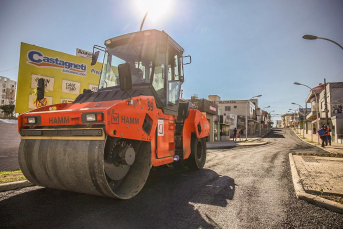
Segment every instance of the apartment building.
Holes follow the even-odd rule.
[[[285,128],[292,126],[292,116],[293,118],[294,114],[283,114],[281,117],[282,127]]]
[[[325,84],[327,85],[321,84],[311,89],[311,91],[306,101],[306,102],[311,104],[311,112],[308,113],[306,117],[306,125],[305,129],[307,134],[311,134],[315,135],[320,127],[324,124],[329,124],[331,128],[332,141],[342,143],[343,133],[343,115],[342,111],[343,101],[343,82],[329,82]]]
[[[218,111],[218,105],[205,99],[199,99],[197,95],[193,95],[189,101],[193,104],[193,108],[196,109],[200,110],[206,117],[210,125],[210,136],[208,136],[207,141],[210,142],[219,141],[220,139],[219,133],[218,130],[220,129]]]
[[[10,79],[6,77],[0,76],[0,90],[1,88],[0,95],[0,105],[3,105],[14,104],[15,100],[16,88],[16,81],[10,80]],[[0,116],[2,116],[4,115],[2,110],[0,110]]]
[[[220,96],[216,95],[209,95],[208,100],[217,104],[219,108],[220,114],[219,112],[220,118],[220,126],[221,126],[220,130],[221,140],[229,140],[230,136],[234,132],[232,131],[234,128],[246,130],[246,115],[248,120],[248,134],[259,133],[260,129],[260,121],[258,121],[257,115],[258,103],[258,99],[244,100],[221,100]]]
[[[9,104],[14,103],[15,99],[16,87],[16,81],[11,80],[8,78],[1,76],[0,77],[1,96],[0,105],[5,105]]]

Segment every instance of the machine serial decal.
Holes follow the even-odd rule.
[[[70,121],[69,117],[52,117],[50,118],[49,119],[49,124],[61,124],[70,123]]]
[[[164,136],[164,121],[162,120],[158,120],[158,136]]]

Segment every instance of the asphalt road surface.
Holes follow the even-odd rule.
[[[343,227],[343,215],[311,204],[295,198],[288,157],[289,152],[321,152],[322,150],[304,143],[299,139],[288,129],[275,129],[264,139],[271,143],[262,146],[248,147],[237,147],[232,149],[208,150],[206,167],[202,170],[193,172],[163,166],[152,170],[146,185],[140,193],[132,199],[125,201],[36,187],[25,188],[17,190],[0,193],[0,228],[128,228],[295,228],[304,227],[308,228],[321,227],[334,228]]]
[[[20,142],[20,136],[18,132],[18,124],[17,126],[16,120],[0,119],[0,171],[6,171],[19,169],[18,156],[18,150]]]

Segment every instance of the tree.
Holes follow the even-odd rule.
[[[1,111],[2,109],[5,115],[5,117],[12,117],[13,115],[14,110],[15,106],[14,104],[11,104],[7,105],[1,105],[0,107]]]

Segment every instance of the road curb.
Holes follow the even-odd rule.
[[[266,142],[262,141],[264,142],[254,143],[238,143],[235,145],[240,146],[255,146],[264,145],[268,143],[269,142]]]
[[[239,146],[255,146],[264,145],[268,143],[269,142],[265,142],[263,141],[264,142],[254,143],[236,143],[236,145],[220,146],[214,146],[208,147],[205,149],[228,149],[233,148]]]
[[[0,184],[0,192],[2,192],[11,190],[25,187],[31,186],[35,185],[27,180],[23,180],[21,181],[10,182],[6,183]]]
[[[343,205],[333,201],[325,199],[321,197],[313,195],[306,193],[304,189],[303,188],[302,183],[297,171],[295,163],[293,158],[293,154],[291,153],[290,152],[289,157],[289,158],[291,170],[295,192],[296,195],[298,199],[305,200],[311,203],[328,209],[339,213],[343,213]]]

